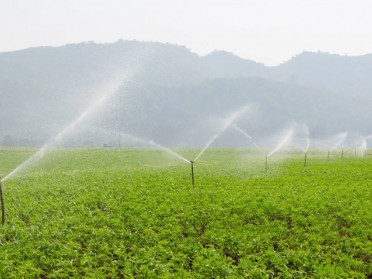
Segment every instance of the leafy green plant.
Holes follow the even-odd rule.
[[[325,158],[313,156],[309,157],[307,168],[303,169],[303,158],[293,156],[284,160],[272,160],[268,173],[264,173],[263,158],[241,149],[209,149],[195,167],[195,187],[191,186],[189,165],[177,162],[157,150],[139,150],[61,149],[54,152],[18,177],[6,181],[3,186],[4,196],[7,207],[7,222],[0,229],[0,278],[91,278],[167,278],[171,277],[192,278],[289,278],[327,278],[332,277],[369,278],[372,273],[371,259],[372,247],[371,172],[372,158],[346,158],[327,162]],[[29,150],[0,150],[0,171],[3,176],[17,165]],[[187,154],[194,150],[180,150]]]

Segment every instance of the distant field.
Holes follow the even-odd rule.
[[[0,278],[219,278],[372,278],[372,152],[361,158],[354,158],[353,151],[345,152],[342,159],[340,152],[331,154],[329,162],[325,151],[309,152],[305,170],[303,154],[295,153],[270,157],[266,174],[264,157],[255,151],[242,149],[209,149],[195,164],[195,188],[191,184],[190,165],[157,150],[125,149],[66,149],[54,151],[30,168],[3,183],[7,223],[0,228]],[[1,148],[0,153],[0,174],[2,178],[36,150],[25,148],[21,149]],[[193,159],[200,150],[177,150],[187,158]]]

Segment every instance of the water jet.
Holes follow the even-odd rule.
[[[97,130],[99,130],[105,133],[108,133],[114,135],[114,134],[118,134],[121,140],[125,140],[126,139],[134,142],[152,146],[158,148],[166,153],[171,156],[180,160],[185,163],[190,163],[191,165],[192,186],[194,187],[194,166],[193,166],[195,159],[194,161],[190,161],[180,154],[158,143],[153,140],[149,140],[130,134],[131,133],[117,131],[109,130],[97,127],[94,128]]]
[[[227,128],[231,126],[236,119],[244,112],[250,107],[247,105],[234,112],[229,118],[224,121],[224,124],[218,133],[217,133],[213,136],[211,138],[195,158],[196,159],[188,161],[191,165],[192,184],[194,188],[194,164],[204,153],[211,145]]]
[[[269,157],[273,155],[277,152],[283,147],[287,145],[291,140],[293,135],[293,129],[290,129],[285,131],[284,135],[281,140],[275,148],[268,154],[267,153],[267,157]]]
[[[368,135],[367,137],[363,137],[363,136],[359,134],[359,140],[354,143],[351,147],[354,148],[354,153],[355,157],[359,157],[357,156],[363,157],[365,155],[365,151],[367,148],[367,143]]]
[[[117,77],[108,84],[108,88],[85,109],[80,115],[42,147],[25,161],[19,165],[3,178],[2,181],[5,181],[10,178],[37,162],[41,159],[53,148],[57,146],[68,136],[75,131],[78,126],[88,118],[92,116],[103,104],[119,90],[124,83],[129,77],[129,75],[124,77]]]
[[[348,135],[348,133],[346,132],[342,133],[341,133],[335,136],[335,140],[337,141],[332,147],[330,151],[332,151],[338,149],[338,147],[342,145],[345,141]]]
[[[244,112],[246,112],[249,107],[250,106],[246,105],[245,106],[238,110],[233,113],[229,118],[224,121],[224,124],[217,134],[216,134],[211,138],[200,152],[195,158],[193,161],[196,162],[209,147],[227,128],[231,126],[236,119]]]
[[[284,131],[285,132],[278,144],[268,153],[265,153],[265,173],[267,173],[268,165],[268,158],[275,154],[276,153],[282,148],[288,144],[292,139],[293,133],[294,132],[293,129],[289,129]]]
[[[263,152],[263,150],[253,139],[249,134],[240,127],[234,123],[234,124],[231,126],[243,135],[250,141],[251,141],[256,148],[260,151]]]

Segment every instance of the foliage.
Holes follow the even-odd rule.
[[[325,155],[308,156],[308,166],[304,171],[302,158],[293,156],[284,161],[270,157],[268,173],[264,174],[264,158],[251,155],[249,150],[230,150],[210,149],[195,165],[196,187],[191,186],[190,165],[171,159],[158,150],[80,149],[56,150],[23,175],[3,183],[7,214],[6,224],[0,228],[0,278],[166,278],[170,277],[199,278],[367,278],[372,274],[371,256],[372,252],[371,173],[372,158],[333,158],[328,163]],[[18,164],[32,150],[2,149],[0,153],[0,172],[3,176]],[[193,157],[195,150],[181,150],[183,155]]]

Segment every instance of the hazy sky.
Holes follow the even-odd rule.
[[[0,0],[0,52],[27,48],[32,46],[51,45],[55,46],[84,41],[111,42],[121,39],[134,39],[142,41],[152,41],[167,42],[185,45],[193,51],[203,55],[214,50],[224,50],[235,53],[241,57],[272,65],[278,64],[303,51],[323,51],[340,54],[357,55],[372,53],[372,0],[151,0]]]

